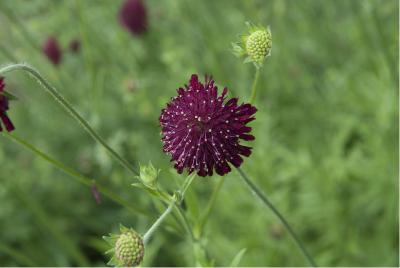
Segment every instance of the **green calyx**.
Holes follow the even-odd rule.
[[[140,165],[140,176],[138,176],[138,179],[142,181],[145,186],[155,189],[157,188],[157,184],[158,176],[160,172],[160,170],[156,169],[152,164],[150,161],[148,165]]]
[[[142,237],[135,231],[131,228],[127,228],[123,226],[120,227],[121,234],[111,234],[107,237],[103,237],[110,245],[112,248],[106,253],[112,253],[113,255],[109,263],[107,264],[119,267],[135,267],[139,265],[142,261],[144,256],[144,245]]]

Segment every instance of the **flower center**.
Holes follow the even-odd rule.
[[[209,117],[202,116],[198,116],[196,115],[191,123],[192,126],[197,133],[202,133],[209,130],[210,129],[209,122],[211,118]]]

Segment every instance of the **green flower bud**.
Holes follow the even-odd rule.
[[[118,261],[124,266],[129,267],[133,267],[138,265],[142,262],[144,255],[144,246],[143,241],[140,235],[133,230],[129,230],[128,232],[121,234],[116,242],[115,247],[115,255]]]
[[[107,264],[119,267],[133,267],[137,266],[142,262],[144,255],[144,245],[142,237],[135,231],[131,228],[127,228],[121,225],[120,228],[120,234],[111,234],[102,238],[109,243],[111,249],[105,253],[112,254],[112,258]]]
[[[253,62],[257,68],[261,67],[265,59],[271,54],[272,44],[272,37],[270,29],[258,26],[255,26],[249,23],[246,24],[249,28],[249,34],[242,36],[242,42],[232,43],[233,52],[237,57],[245,56],[245,63],[249,62]]]
[[[246,42],[246,51],[247,53],[251,58],[254,62],[261,63],[270,53],[271,52],[272,44],[271,34],[269,30],[256,30],[247,37]]]
[[[150,162],[147,166],[144,166],[140,165],[140,174],[139,179],[147,186],[151,188],[156,188],[158,176],[160,170],[156,169]]]

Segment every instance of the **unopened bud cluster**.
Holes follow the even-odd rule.
[[[129,230],[128,232],[121,234],[116,242],[115,247],[115,255],[118,260],[124,266],[131,267],[139,265],[142,261],[144,256],[144,246],[143,241],[139,234],[132,230]]]
[[[257,30],[249,35],[247,38],[246,43],[246,51],[253,61],[260,63],[261,62],[270,54],[272,46],[272,42],[271,35],[269,30]]]
[[[145,248],[144,247],[144,243],[142,237],[134,230],[120,225],[120,232],[117,234],[110,233],[109,236],[104,236],[103,239],[109,244],[110,248],[106,253],[109,254],[113,254],[108,264],[117,267],[136,267],[143,261]]]
[[[232,51],[236,56],[241,57],[245,57],[244,63],[252,62],[258,69],[262,66],[265,59],[271,54],[272,46],[272,36],[269,27],[257,26],[250,23],[246,23],[249,29],[248,33],[241,36],[241,41],[239,42],[232,43]]]

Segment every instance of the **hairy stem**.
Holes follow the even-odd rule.
[[[79,114],[65,98],[45,79],[41,75],[37,70],[26,64],[23,63],[19,64],[11,64],[4,67],[0,69],[0,74],[5,74],[5,73],[17,70],[22,70],[28,73],[35,78],[44,89],[48,93],[76,120],[78,121],[85,131],[87,131],[95,141],[102,145],[108,152],[111,156],[115,158],[120,164],[131,172],[135,175],[139,175],[137,171],[131,166],[129,162],[122,157],[110,147],[100,135],[95,131],[92,128],[86,120],[82,118]]]
[[[174,196],[170,197],[164,197],[164,199],[171,199],[171,200],[167,208],[144,235],[143,240],[145,244],[148,242],[155,230],[157,230],[160,225],[169,213],[172,212],[173,208],[176,207],[178,216],[181,221],[181,223],[184,228],[190,236],[191,240],[195,239],[194,238],[191,228],[188,221],[179,204],[184,198],[186,191],[195,178],[195,175],[189,175],[185,180],[179,190]]]
[[[257,66],[256,71],[253,82],[251,91],[251,95],[249,101],[247,102],[252,103],[253,103],[256,97],[257,93],[257,88],[258,90],[257,86],[259,79],[260,73],[260,69],[262,68],[258,68]]]
[[[317,266],[313,259],[306,249],[299,237],[297,235],[283,216],[269,200],[259,187],[253,183],[243,171],[239,168],[237,168],[238,172],[240,173],[241,177],[246,184],[257,198],[276,215],[281,222],[285,227],[303,254],[310,264],[311,266],[316,267],[318,267]]]
[[[158,228],[164,220],[169,214],[172,210],[175,205],[176,201],[175,197],[173,200],[174,201],[171,201],[168,207],[154,223],[143,236],[143,243],[146,245],[153,234]]]

